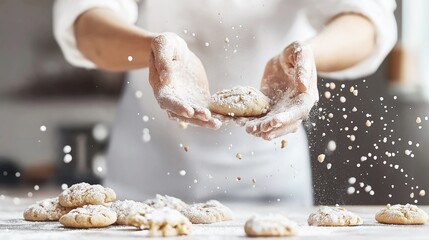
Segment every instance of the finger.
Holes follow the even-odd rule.
[[[188,118],[192,118],[194,115],[194,110],[190,105],[185,102],[181,101],[169,93],[170,90],[163,88],[160,92],[157,98],[158,101],[161,108],[169,111],[181,116]]]
[[[257,118],[251,117],[236,117],[238,118],[234,118],[234,122],[238,125],[242,127],[246,125],[246,123],[255,119]]]
[[[254,119],[256,120],[249,121],[245,124],[246,132],[250,134],[254,134],[255,133],[260,132],[260,120],[258,119]]]
[[[260,128],[262,132],[266,132],[270,131],[274,128],[271,124],[272,120],[270,119],[268,119],[260,124]]]
[[[218,119],[212,118],[211,118],[207,121],[203,121],[198,119],[192,118],[187,118],[183,117],[171,112],[167,112],[170,119],[181,121],[194,125],[203,127],[208,128],[215,129],[219,129],[222,125],[222,124]]]
[[[270,124],[272,128],[276,128],[280,126],[281,125],[288,125],[297,121],[300,120],[307,118],[311,109],[314,105],[314,99],[306,93],[302,93],[294,101],[298,102],[285,111],[279,113],[274,115],[270,120]]]
[[[287,134],[293,133],[297,131],[302,122],[302,120],[300,120],[290,125],[285,126],[281,126],[269,132],[261,133],[261,137],[266,140],[271,140],[278,137],[283,136]]]
[[[191,105],[191,106],[194,110],[194,115],[193,117],[203,121],[208,121],[211,117],[211,113],[207,108],[198,106],[194,104]]]
[[[212,117],[217,119],[222,122],[226,123],[231,121],[235,121],[234,120],[232,117],[223,115],[216,113],[211,113]]]

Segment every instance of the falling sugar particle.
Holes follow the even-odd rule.
[[[128,60],[129,62],[133,61],[133,57],[132,56],[128,56]]]
[[[140,98],[144,95],[143,94],[142,92],[138,90],[138,91],[135,92],[135,96],[136,98]]]
[[[66,163],[70,163],[72,160],[72,155],[68,154],[66,154],[63,159],[64,162]]]
[[[420,190],[419,195],[420,196],[422,197],[425,196],[425,190]]]
[[[332,165],[331,163],[328,163],[326,166],[328,170],[331,169]]]
[[[370,192],[372,189],[373,188],[369,185],[367,185],[364,190],[367,192]]]
[[[340,97],[340,102],[343,103],[347,102],[346,101],[346,98],[343,96]]]
[[[414,198],[414,194],[413,191],[410,195],[410,198]]]
[[[351,186],[349,188],[348,186],[347,192],[350,196],[352,194],[355,193],[355,188]]]
[[[40,126],[40,131],[45,132],[47,129],[45,125],[41,125],[43,126]]]
[[[230,41],[228,37],[226,37],[224,41],[226,42],[224,43],[229,43]]]
[[[68,185],[64,183],[61,185],[61,189],[64,190],[66,190],[68,187]]]
[[[372,189],[369,193],[372,197],[375,193]]]
[[[354,90],[353,93],[354,96],[358,96],[358,90]]]
[[[331,97],[331,93],[329,91],[325,91],[324,95],[326,99],[330,99]]]
[[[348,183],[351,184],[357,183],[356,182],[356,178],[355,177],[351,177],[348,179]]]
[[[185,170],[181,170],[180,172],[179,170],[179,175],[184,176],[186,175],[186,171]]]
[[[64,146],[63,151],[63,152],[67,154],[68,153],[70,153],[72,149],[71,146],[68,145]]]
[[[34,190],[37,191],[40,189],[39,185],[34,185]]]
[[[236,156],[237,159],[241,160],[242,159],[242,155],[239,153],[237,153]]]
[[[353,107],[352,112],[357,112],[357,108],[355,107]]]
[[[332,82],[331,82],[329,86],[331,90],[334,90],[336,88],[336,84]]]
[[[328,150],[332,152],[336,150],[336,142],[332,140],[330,141],[329,141],[327,146]]]
[[[253,185],[254,184],[256,184],[256,179],[254,177],[252,180]]]
[[[323,163],[325,159],[325,154],[319,154],[317,158],[317,160],[321,163]]]
[[[210,44],[209,42],[205,42],[205,46],[207,47],[211,45]]]

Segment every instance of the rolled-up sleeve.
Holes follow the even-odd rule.
[[[56,0],[53,9],[53,29],[55,38],[59,45],[63,53],[66,60],[71,64],[75,66],[87,68],[95,68],[96,66],[93,62],[86,58],[77,48],[73,25],[76,19],[84,12],[92,8],[105,8],[110,9],[123,18],[126,22],[133,23],[137,22],[138,12],[138,8],[135,0]]]
[[[396,43],[397,37],[397,27],[394,12],[397,3],[393,0],[306,0],[305,12],[309,22],[316,31],[320,31],[331,18],[342,13],[356,13],[361,14],[369,19],[374,24],[376,31],[376,48],[371,55],[361,62],[349,68],[334,72],[319,72],[319,76],[337,79],[351,79],[366,76],[375,72]]]

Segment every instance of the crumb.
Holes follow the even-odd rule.
[[[236,156],[237,159],[241,160],[242,159],[242,155],[239,153],[237,153]]]
[[[187,129],[188,125],[188,123],[181,121],[179,123],[179,127],[183,129]]]
[[[326,155],[325,157],[325,154],[319,154],[317,158],[317,160],[321,163],[323,163],[325,159]]]
[[[419,117],[416,118],[416,123],[419,124],[422,122],[421,118]]]
[[[185,152],[188,152],[189,151],[189,147],[188,146],[184,146],[183,148]]]
[[[281,143],[281,147],[282,149],[286,147],[287,145],[287,141],[286,140],[282,140]]]

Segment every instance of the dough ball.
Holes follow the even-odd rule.
[[[209,105],[209,109],[213,112],[224,115],[236,117],[244,117],[259,116],[264,114],[268,111],[270,103],[270,99],[257,89],[250,87],[236,86],[235,88],[222,90],[216,93],[211,97]]]

